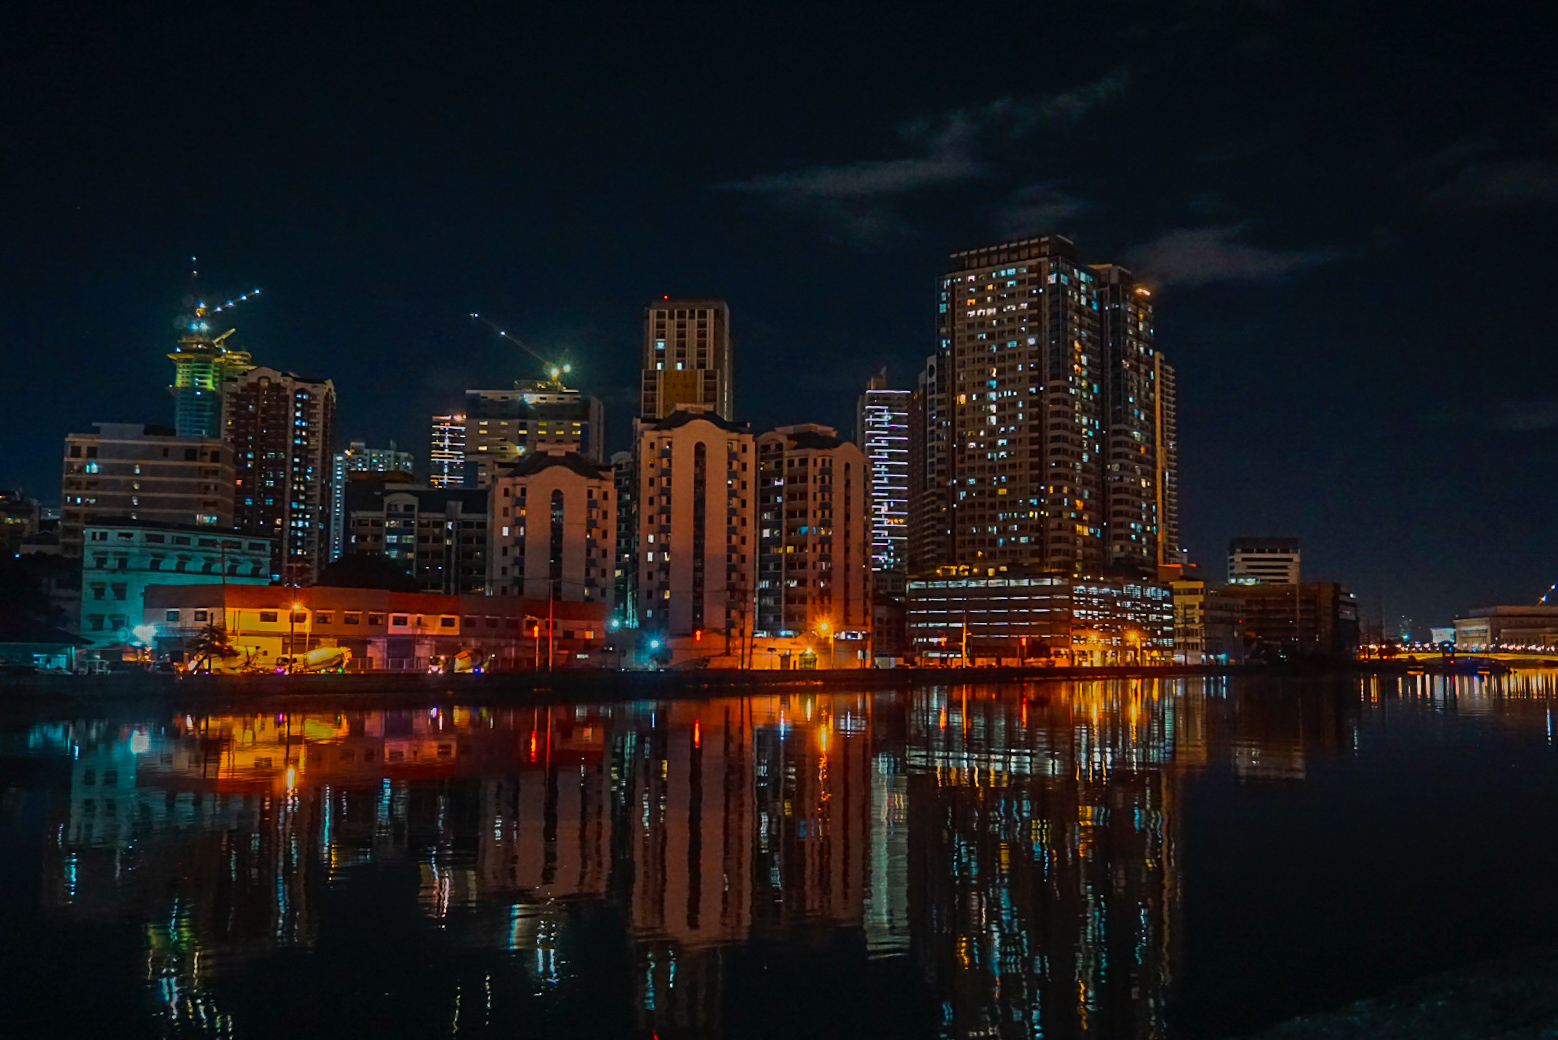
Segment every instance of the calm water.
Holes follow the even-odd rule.
[[[1558,764],[1550,677],[1501,681],[1122,682],[524,707],[433,701],[420,708],[219,715],[158,712],[83,718],[0,715],[0,1032],[13,1036],[272,1037],[1224,1037],[1336,1005],[1417,976],[1558,938]]]

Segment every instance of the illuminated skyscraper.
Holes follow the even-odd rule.
[[[1071,240],[1047,236],[956,253],[939,289],[939,351],[919,390],[911,456],[915,456],[912,518],[917,568],[956,565],[1024,567],[1082,576],[1114,570],[1151,573],[1160,562],[1177,562],[1172,373],[1155,350],[1150,292],[1121,267],[1082,265]]]
[[[212,323],[217,311],[227,308],[210,306],[197,296],[185,296],[185,312],[174,323],[180,334],[174,351],[166,356],[176,365],[174,383],[169,388],[175,403],[175,431],[182,437],[216,438],[223,435],[223,387],[231,380],[255,367],[248,352],[227,347],[226,342],[235,329],[214,335]]]
[[[928,356],[909,401],[908,484],[908,536],[906,545],[907,569],[909,573],[921,573],[952,560],[948,502],[950,491],[947,473],[949,450],[949,418],[942,369],[942,354]]]
[[[1177,544],[1176,423],[1173,396],[1173,372],[1156,349],[1152,292],[1124,268],[1114,265],[1095,265],[1104,348],[1106,561],[1110,566],[1148,570],[1159,564],[1180,563]]]
[[[285,584],[311,585],[327,559],[334,427],[335,389],[331,380],[306,378],[258,366],[226,386],[226,428],[237,471],[234,514],[238,529],[275,538],[278,555],[274,574]]]
[[[461,413],[432,416],[429,461],[430,470],[429,485],[435,487],[456,487],[464,485],[466,433],[466,416]]]
[[[641,416],[646,422],[669,415],[680,404],[703,405],[728,422],[732,417],[731,352],[728,305],[723,301],[703,299],[672,299],[668,297],[646,308],[642,373]]]
[[[402,473],[407,481],[413,479],[413,460],[410,453],[398,451],[392,440],[388,449],[369,448],[364,441],[352,441],[347,449],[334,455],[331,482],[331,534],[329,560],[334,561],[345,552],[346,522],[345,492],[351,473]]]
[[[885,595],[902,597],[906,561],[909,473],[909,411],[911,391],[888,388],[885,369],[872,378],[858,405],[856,441],[870,465],[870,518],[871,562],[874,587]]]

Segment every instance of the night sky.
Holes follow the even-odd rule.
[[[737,415],[756,427],[815,420],[852,430],[854,398],[881,365],[906,387],[934,345],[934,285],[950,251],[1046,231],[1072,236],[1087,262],[1127,262],[1156,286],[1159,345],[1179,370],[1184,541],[1215,578],[1230,536],[1289,533],[1304,540],[1306,576],[1345,581],[1369,616],[1427,624],[1487,602],[1534,602],[1558,576],[1558,401],[1553,244],[1558,237],[1558,99],[1545,4],[1274,2],[732,5],[145,5],[11,4],[0,15],[0,336],[8,360],[0,480],[58,504],[61,438],[98,420],[171,422],[169,349],[192,254],[213,297],[263,287],[232,323],[258,362],[336,381],[340,439],[395,440],[426,464],[426,416],[457,405],[460,391],[539,376],[535,362],[466,317],[481,310],[546,354],[570,353],[578,385],[606,400],[612,448],[624,446],[636,393],[642,307],[662,294],[724,297],[732,306]]]

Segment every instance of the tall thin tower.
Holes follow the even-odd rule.
[[[896,597],[902,597],[906,561],[909,475],[909,413],[911,390],[888,387],[886,369],[871,378],[858,404],[856,442],[866,456],[870,469],[870,549],[874,588],[878,593]]]

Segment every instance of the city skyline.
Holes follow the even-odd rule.
[[[170,309],[189,255],[200,255],[203,281],[224,291],[266,290],[236,314],[237,345],[281,370],[330,377],[341,387],[341,438],[424,445],[427,415],[449,412],[463,390],[541,375],[466,316],[498,313],[530,343],[571,352],[577,386],[606,400],[611,449],[625,445],[646,301],[687,294],[727,299],[733,311],[736,416],[758,430],[804,421],[851,429],[853,400],[881,366],[903,387],[933,345],[933,284],[950,253],[1031,233],[1061,233],[1146,278],[1159,308],[1159,339],[1180,373],[1184,544],[1213,573],[1230,537],[1286,534],[1305,542],[1307,571],[1352,583],[1365,613],[1440,620],[1484,602],[1533,602],[1553,579],[1552,491],[1534,479],[1558,429],[1540,302],[1557,192],[1544,124],[1530,119],[1543,33],[1514,31],[1537,10],[1519,6],[1497,24],[1443,6],[1354,19],[1333,5],[1256,8],[1008,14],[1007,33],[1061,46],[1054,61],[1014,67],[977,13],[951,30],[930,12],[900,11],[888,36],[867,12],[829,13],[830,34],[809,34],[804,11],[729,19],[602,20],[559,11],[523,25],[475,13],[305,27],[282,14],[154,26],[127,13],[89,32],[60,12],[23,13],[12,40],[33,41],[7,67],[18,148],[4,166],[17,203],[0,246],[17,275],[3,297],[7,341],[23,345],[8,398],[20,435],[6,480],[50,500],[59,438],[98,421],[166,422]],[[1533,337],[1496,335],[1474,294],[1443,292],[1444,272],[1477,255],[1498,257],[1506,329],[1537,329]],[[745,60],[649,71],[635,56],[676,47],[687,32]],[[226,40],[227,75],[193,92],[180,60],[212,32]],[[186,154],[193,136],[203,157],[187,173],[168,181],[166,155]],[[22,391],[56,386],[59,357],[80,361],[67,393]],[[554,40],[541,63],[506,59]],[[1390,53],[1362,61],[1389,24]]]

